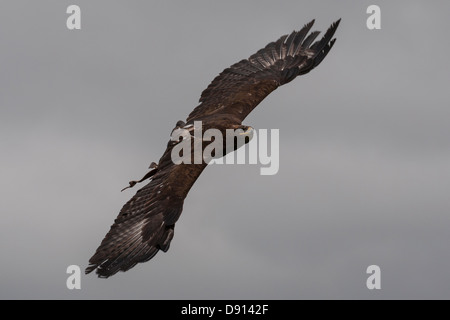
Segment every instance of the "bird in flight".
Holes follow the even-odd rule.
[[[308,23],[300,30],[281,37],[249,57],[231,66],[218,75],[206,89],[202,92],[199,105],[190,113],[185,122],[179,120],[173,130],[181,129],[191,131],[194,121],[201,121],[204,129],[213,128],[224,132],[228,129],[241,129],[244,135],[252,136],[253,128],[242,124],[247,115],[268,95],[278,87],[291,81],[298,76],[309,72],[320,64],[332,48],[335,42],[334,34],[340,23],[340,19],[332,24],[320,40],[315,41],[320,32],[311,30],[315,20]],[[181,142],[171,140],[158,163],[151,163],[149,172],[139,181],[131,181],[129,187],[133,187],[136,183],[151,179],[149,183],[142,188],[125,204],[98,248],[90,260],[85,272],[90,273],[95,270],[99,277],[107,278],[121,271],[126,271],[132,268],[138,263],[149,261],[160,250],[167,252],[174,234],[174,227],[182,212],[184,200],[192,186],[208,164],[205,160],[200,163],[186,163],[176,164],[172,161],[171,152],[175,145]],[[201,147],[206,148],[208,143],[204,142]]]

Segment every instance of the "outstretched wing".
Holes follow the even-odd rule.
[[[174,226],[182,211],[184,199],[192,186],[207,164],[181,164],[177,165],[173,164],[170,155],[172,147],[170,141],[168,146],[155,172],[152,176],[152,181],[138,191],[123,207],[111,228],[90,260],[86,273],[90,273],[96,269],[99,276],[106,278],[113,275],[119,271],[127,271],[138,263],[148,261],[160,250],[167,251],[174,234]]]
[[[155,171],[148,173],[144,178],[152,178],[151,182],[138,191],[123,207],[111,228],[90,260],[86,274],[95,270],[100,277],[109,277],[120,271],[127,271],[138,263],[148,261],[160,250],[167,251],[174,234],[175,223],[181,214],[185,197],[207,164],[185,164],[175,165],[170,157],[173,144],[170,142]],[[271,92],[279,86],[291,81],[299,75],[307,73],[318,65],[330,51],[335,41],[333,36],[339,24],[339,19],[327,31],[321,40],[314,42],[320,32],[312,32],[308,35],[314,21],[307,24],[301,30],[282,37],[277,41],[269,44],[248,59],[235,64],[218,75],[201,95],[200,104],[188,117],[187,122],[215,115],[232,115],[241,121]],[[133,181],[130,186],[137,182]]]
[[[265,47],[245,60],[239,62],[226,69],[218,76],[212,82],[203,92],[200,99],[200,105],[193,110],[187,120],[188,122],[218,113],[223,114],[232,114],[238,117],[242,122],[249,113],[269,94],[279,86],[289,82],[299,75],[306,74],[321,63],[332,47],[335,41],[333,36],[339,24],[340,20],[332,24],[321,40],[314,42],[320,32],[315,31],[308,34],[315,20],[307,24],[299,31],[283,36],[275,42],[270,43]]]

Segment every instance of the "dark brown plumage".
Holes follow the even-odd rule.
[[[319,65],[331,49],[335,41],[333,36],[339,24],[340,20],[332,24],[320,41],[313,42],[320,32],[309,32],[314,22],[314,19],[299,31],[283,36],[278,40],[269,44],[248,58],[239,62],[224,70],[203,92],[200,99],[200,105],[195,108],[188,117],[185,123],[178,121],[176,128],[183,127],[197,121],[202,121],[204,131],[210,128],[216,128],[223,132],[227,129],[248,128],[241,123],[251,111],[269,94],[278,87],[291,81],[296,77],[307,73]],[[174,227],[183,209],[183,202],[190,189],[207,165],[207,163],[175,165],[171,159],[171,150],[179,142],[169,141],[166,149],[158,164],[152,164],[152,169],[142,180],[130,182],[130,187],[143,180],[151,178],[150,182],[136,193],[123,207],[111,228],[90,260],[86,274],[95,270],[100,277],[109,277],[120,271],[127,271],[138,263],[148,261],[160,250],[167,251],[174,234]]]

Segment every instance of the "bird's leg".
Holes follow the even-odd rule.
[[[121,192],[129,188],[131,188],[138,183],[142,182],[147,179],[148,179],[154,175],[156,173],[158,166],[155,162],[152,162],[149,167],[151,169],[144,177],[137,181],[134,180],[129,182],[129,186],[126,187],[121,190]]]

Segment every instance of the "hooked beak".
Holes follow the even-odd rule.
[[[253,127],[249,126],[244,132],[240,132],[239,135],[253,135],[254,129]]]

